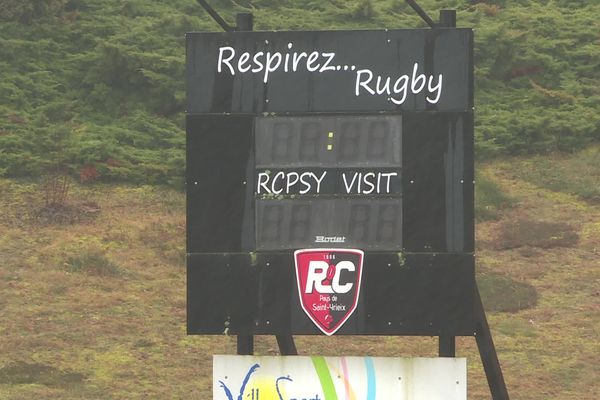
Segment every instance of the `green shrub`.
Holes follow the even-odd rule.
[[[107,256],[107,250],[101,246],[95,243],[85,243],[79,248],[71,248],[68,256],[64,263],[64,267],[67,271],[77,273],[82,273],[99,276],[116,276],[123,275],[124,271]]]
[[[358,2],[352,10],[351,16],[358,20],[369,20],[373,18],[376,14],[375,9],[371,0],[359,0]]]
[[[4,176],[35,176],[55,162],[56,151],[48,151],[57,135],[61,135],[62,156],[73,177],[78,177],[82,168],[94,168],[99,174],[97,180],[137,182],[181,186],[185,143],[182,118],[185,100],[185,31],[218,30],[217,26],[196,2],[188,0],[165,2],[99,0],[95,2],[84,0],[7,0],[0,3],[0,72],[3,77],[0,87],[0,173]],[[479,158],[508,154],[571,152],[600,141],[600,72],[600,51],[595,30],[600,3],[581,1],[484,1],[474,5],[471,0],[447,1],[421,0],[420,4],[432,15],[441,8],[458,8],[458,25],[475,27],[476,149]],[[363,0],[346,1],[288,0],[216,0],[213,4],[232,25],[238,11],[254,12],[257,29],[304,30],[407,28],[424,26],[423,22],[404,2]]]
[[[63,9],[67,1],[63,0],[2,0],[0,3],[0,21],[18,21],[26,23],[30,23],[35,18],[47,16],[52,16]]]

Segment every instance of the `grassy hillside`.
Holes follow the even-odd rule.
[[[184,32],[198,30],[220,30],[194,0],[157,1],[140,0],[4,0],[0,2],[0,140],[0,176],[32,176],[59,164],[84,181],[103,180],[180,185],[184,168]],[[440,8],[457,8],[459,26],[476,28],[477,146],[479,157],[532,152],[572,151],[600,139],[600,49],[598,37],[600,8],[599,2],[556,0],[520,1],[420,0],[420,4],[435,17]],[[236,12],[253,12],[258,30],[343,29],[424,27],[422,20],[401,0],[212,0],[212,4],[232,23]]]
[[[0,399],[207,399],[211,397],[211,354],[235,353],[235,337],[185,335],[185,198],[181,192],[153,184],[181,185],[184,168],[184,32],[220,29],[193,0],[0,0],[0,265]],[[600,148],[600,2],[586,0],[418,0],[434,17],[440,8],[457,8],[459,26],[476,28],[476,138],[479,158],[502,156],[477,168],[477,277],[511,397],[517,399],[595,400],[600,390],[600,333]],[[421,27],[425,25],[402,0],[208,0],[232,23],[236,12],[254,12],[257,29],[341,29]],[[341,355],[436,356],[437,342],[434,338],[382,337],[300,337],[296,341],[301,354]],[[468,358],[469,399],[489,399],[489,393],[473,337],[457,339],[457,354]],[[59,166],[85,184],[70,184],[64,207],[46,207],[49,197],[61,197],[61,180],[36,180]],[[256,354],[278,354],[274,337],[257,337]]]
[[[73,185],[64,214],[44,214],[44,200],[38,185],[0,178],[0,400],[52,399],[211,399],[212,354],[235,354],[235,337],[185,335],[184,194],[151,186]],[[584,199],[587,193],[570,185],[568,175],[555,174],[551,183],[546,178],[546,166],[534,158],[515,157],[484,166],[478,173],[487,183],[478,194],[478,205],[487,212],[477,225],[477,278],[511,398],[520,399],[596,400],[600,389],[600,353],[598,349],[600,326],[600,204]],[[297,337],[298,350],[305,355],[437,356],[436,338],[398,337],[303,337]],[[457,356],[468,358],[468,391],[470,400],[490,399],[474,338],[457,339]],[[582,168],[583,179],[598,179],[600,163],[587,163],[600,155],[598,148],[573,156],[562,156],[558,163],[563,171]],[[277,345],[273,337],[257,337],[256,354],[277,355]],[[514,165],[528,168],[523,176]]]

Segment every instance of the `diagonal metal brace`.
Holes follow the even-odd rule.
[[[475,334],[476,341],[484,368],[491,394],[493,400],[509,400],[509,395],[506,386],[501,368],[491,334],[477,285],[475,291],[475,310],[477,321],[477,328]]]
[[[229,25],[205,0],[197,0],[198,2],[209,14],[226,32],[231,32],[235,30],[235,28]]]
[[[406,0],[406,1],[421,18],[432,28],[436,28],[438,26],[437,25],[425,11],[419,6],[415,0]]]

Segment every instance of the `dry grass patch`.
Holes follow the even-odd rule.
[[[15,385],[38,384],[49,386],[68,386],[81,383],[86,377],[82,374],[69,371],[64,371],[54,367],[47,365],[36,363],[14,362],[0,368],[0,384],[11,384]]]
[[[536,220],[524,217],[518,219],[505,221],[499,225],[498,229],[499,233],[494,247],[499,250],[505,250],[519,248],[526,246],[547,249],[561,247],[572,247],[578,244],[579,236],[573,225],[561,222],[549,222]]]
[[[181,241],[181,237],[185,236],[185,223],[176,221],[161,221],[159,222],[153,222],[142,227],[138,235],[138,240],[154,250],[156,254],[165,260],[176,265],[183,265],[185,262],[185,244]]]
[[[502,312],[515,312],[536,306],[538,294],[535,287],[527,283],[517,281],[507,276],[487,270],[481,270],[477,277],[477,283],[485,309],[489,311]]]
[[[79,204],[47,205],[39,207],[32,212],[31,222],[42,226],[49,225],[67,225],[79,223],[86,223],[95,220],[100,212],[100,208],[98,204],[94,202],[85,202]]]
[[[68,225],[91,222],[95,220],[101,211],[99,204],[94,200],[90,198],[90,188],[76,187],[70,192],[69,196],[64,198],[60,201],[49,201],[45,193],[44,184],[26,181],[17,182],[1,179],[0,184],[3,193],[0,197],[0,207],[2,211],[0,215],[0,225],[25,228],[54,225]]]

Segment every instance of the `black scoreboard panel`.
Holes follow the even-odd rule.
[[[473,106],[473,33],[471,29],[402,29],[353,31],[193,33],[187,33],[187,113],[249,113],[258,115],[264,112],[291,113],[410,111],[463,111]],[[417,78],[421,75],[436,78],[423,84]],[[443,77],[442,85],[438,87],[440,73]]]
[[[187,140],[187,236],[188,334],[239,334],[320,334],[299,305],[292,252],[301,248],[357,248],[365,251],[361,293],[356,311],[336,334],[444,335],[472,335],[474,328],[474,215],[472,31],[465,29],[375,31],[194,33],[187,36],[187,66],[188,108],[186,118]],[[281,65],[267,76],[253,60],[266,64],[267,54],[281,53]],[[302,68],[285,70],[286,55],[301,58]],[[332,57],[335,71],[323,69],[328,57]],[[323,72],[313,70],[318,62]]]
[[[366,252],[360,298],[356,312],[335,335],[443,335],[471,336],[475,330],[473,313],[474,269],[473,254],[405,254],[402,258],[396,253]],[[295,278],[293,258],[286,252],[260,252],[255,253],[188,254],[188,334],[224,334],[226,327],[229,334],[291,334],[316,335],[321,333],[300,309]]]
[[[254,219],[251,215],[253,208],[253,150],[252,133],[254,117],[250,115],[224,116],[217,115],[187,115],[186,120],[187,133],[186,146],[187,242],[187,253],[202,253],[254,251]]]
[[[439,113],[423,112],[388,117],[396,123],[401,120],[401,141],[391,147],[402,151],[395,159],[382,159],[376,165],[354,162],[343,168],[335,160],[333,151],[324,154],[321,161],[297,163],[297,168],[290,168],[268,156],[255,154],[255,129],[263,124],[262,118],[249,115],[191,115],[187,117],[187,253],[240,252],[244,251],[296,249],[300,247],[343,247],[362,246],[368,250],[419,252],[474,252],[474,221],[473,118],[472,113]],[[322,180],[321,194],[313,190],[301,195],[290,186],[290,193],[258,193],[258,180],[267,170],[270,175],[310,172],[320,178],[325,170],[329,172]],[[365,174],[369,171],[395,175],[390,177],[389,193],[358,194],[352,189],[350,194],[343,193],[355,174]],[[286,190],[282,179],[277,179],[274,191]],[[323,242],[315,242],[318,236],[333,238]],[[348,243],[335,242],[335,238],[345,236]],[[297,158],[303,146],[298,145],[293,153]],[[269,117],[269,123],[274,125],[279,118]],[[385,192],[388,188],[386,181],[380,183]],[[324,138],[319,148],[328,148]],[[366,121],[381,116],[365,116]],[[396,167],[393,160],[403,160]],[[291,117],[300,121],[306,117]],[[334,149],[343,147],[336,142]],[[274,146],[265,146],[271,152]],[[326,130],[324,136],[328,137],[330,131]],[[341,116],[329,117],[340,120]]]
[[[357,311],[336,334],[471,335],[473,331],[474,250],[473,201],[473,113],[446,113],[418,112],[385,116],[394,132],[385,149],[392,155],[367,164],[367,153],[355,157],[358,161],[338,164],[335,148],[342,149],[339,122],[344,120],[344,115],[320,115],[326,128],[315,135],[310,160],[301,157],[302,143],[292,144],[290,149],[282,150],[265,131],[282,121],[292,130],[312,121],[307,115],[270,117],[246,115],[191,115],[187,117],[188,145],[187,174],[188,332],[192,334],[221,334],[227,326],[231,334],[270,334],[275,333],[320,334],[299,308],[292,250],[307,247],[344,247],[365,249],[362,292]],[[311,172],[320,177],[324,170],[338,178],[344,174],[365,173],[374,169],[386,173],[398,173],[398,181],[391,181],[389,193],[362,195],[346,192],[345,182],[323,179],[319,194],[313,190],[302,194],[290,188],[290,193],[258,193],[259,173]],[[374,115],[351,115],[348,120],[362,119],[366,131],[371,119],[382,118]],[[290,166],[272,154],[280,151],[295,160]],[[280,178],[274,191],[286,190]],[[346,236],[345,243],[327,241]],[[334,149],[326,150],[331,141]],[[324,241],[315,243],[320,235]]]
[[[404,214],[403,228],[404,250],[411,252],[435,252],[468,253],[474,252],[474,162],[473,141],[474,124],[472,111],[463,113],[406,113],[404,120],[403,204]]]

